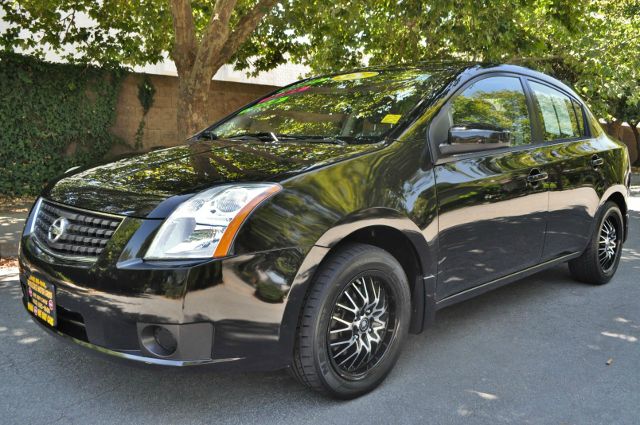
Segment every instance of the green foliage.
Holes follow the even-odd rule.
[[[370,65],[412,63],[431,60],[462,59],[523,64],[554,75],[575,87],[590,104],[598,116],[609,119],[620,118],[622,104],[626,110],[640,107],[640,0],[442,0],[426,2],[422,0],[344,0],[337,2],[314,0],[281,0],[264,18],[248,40],[235,53],[232,60],[236,67],[256,74],[288,62],[306,63],[317,73]],[[41,57],[47,51],[54,51],[73,62],[133,65],[153,63],[173,54],[174,36],[169,2],[164,0],[121,1],[117,0],[7,0],[0,2],[0,12],[8,26],[0,35],[0,46],[7,50],[21,49]],[[191,2],[196,39],[201,39],[213,12],[215,0],[195,0]],[[241,18],[258,0],[238,0],[231,19],[232,30]],[[81,25],[78,18],[81,14],[92,19],[92,25]]]
[[[110,71],[88,66],[52,64],[13,54],[3,53],[0,57],[0,132],[0,193],[8,195],[37,195],[47,181],[71,167],[90,163],[102,158],[116,140],[108,131],[115,117],[115,108],[121,75],[120,71]]]
[[[145,75],[142,81],[138,85],[138,98],[140,103],[143,108],[143,113],[145,116],[153,105],[154,101],[154,97],[156,90],[148,75]]]
[[[366,62],[372,65],[395,63],[411,63],[428,60],[457,59],[508,62],[533,57],[538,58],[545,57],[556,47],[568,47],[572,37],[578,37],[585,23],[581,17],[587,12],[589,2],[578,0],[443,0],[428,2],[420,0],[391,1],[383,0],[347,0],[339,2],[308,1],[303,2],[291,0],[282,2],[282,6],[274,11],[257,30],[252,38],[236,56],[239,66],[247,67],[252,63],[259,71],[272,65],[268,59],[286,61],[285,51],[295,60],[303,61],[319,72],[359,66]]]
[[[362,66],[366,64],[413,63],[424,60],[459,59],[524,63],[554,74],[576,87],[590,102],[600,117],[612,116],[613,105],[632,84],[629,104],[640,104],[637,76],[640,68],[640,0],[445,0],[426,2],[419,0],[392,1],[384,0],[346,0],[338,2],[282,0],[263,20],[250,38],[236,53],[233,59],[237,68],[260,72],[290,61],[309,64],[316,73]],[[136,2],[80,0],[9,0],[0,3],[8,27],[0,36],[0,44],[6,49],[24,49],[41,56],[48,48],[73,61],[113,64],[137,65],[157,62],[172,51],[173,32],[169,2],[165,0],[141,0]],[[215,0],[191,1],[197,38],[201,37],[210,19]],[[231,20],[232,27],[255,4],[257,0],[239,0]],[[96,25],[80,25],[78,19],[81,14],[92,19]]]
[[[618,106],[622,97],[628,97],[624,102],[631,106],[640,106],[640,57],[637,53],[640,49],[640,0],[599,0],[586,3],[587,13],[578,17],[582,23],[580,33],[566,35],[564,46],[554,46],[553,59],[542,69],[558,74],[587,99],[598,116],[609,120],[622,117],[618,115]]]
[[[154,102],[154,96],[156,91],[155,87],[148,76],[146,74],[142,81],[138,85],[138,98],[143,110],[143,115],[135,134],[135,148],[139,150],[142,146],[142,140],[146,123],[146,116]]]
[[[6,51],[19,49],[41,57],[48,51],[55,51],[70,62],[90,62],[106,65],[132,65],[144,63],[155,63],[163,58],[163,53],[170,49],[172,40],[171,19],[168,0],[138,0],[134,1],[104,0],[99,2],[91,0],[4,0],[0,2],[0,11],[4,12],[3,20],[8,26],[0,36],[0,44]],[[85,25],[82,18],[91,19],[95,24]],[[71,45],[75,48],[67,50],[63,47]]]
[[[382,0],[344,0],[339,2],[282,0],[263,20],[248,42],[241,47],[233,59],[239,69],[248,69],[250,64],[257,73],[291,60],[306,63],[319,72],[360,66],[367,61],[371,64],[402,63],[433,59],[470,59],[505,61],[522,58],[546,56],[551,50],[570,48],[588,24],[586,18],[598,2],[586,2],[582,0],[445,0],[426,2],[419,0],[394,1]],[[0,35],[0,40],[6,49],[30,49],[36,54],[43,54],[46,49],[52,49],[73,61],[136,65],[156,62],[172,51],[173,31],[168,0],[142,0],[134,2],[115,0],[9,0],[0,3],[8,29]],[[214,0],[191,1],[197,39],[201,37],[212,15]],[[239,0],[231,20],[233,27],[240,17],[256,4],[256,0]],[[78,18],[81,14],[93,19],[94,25],[80,25]],[[76,46],[73,50],[64,49],[70,45]]]

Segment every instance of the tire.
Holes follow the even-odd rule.
[[[295,377],[304,385],[335,398],[346,399],[355,398],[376,388],[385,378],[396,363],[402,345],[408,333],[411,307],[409,286],[406,275],[397,260],[386,251],[370,245],[353,243],[341,247],[324,262],[317,272],[306,299],[298,326],[291,369]]]
[[[598,214],[597,225],[586,249],[581,256],[569,262],[569,269],[574,279],[586,283],[597,285],[602,285],[608,283],[614,275],[619,264],[624,236],[624,223],[622,214],[616,203],[610,201],[605,203]],[[611,246],[611,241],[615,242],[615,247]],[[613,228],[613,238],[611,233]]]

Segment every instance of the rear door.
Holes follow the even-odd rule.
[[[543,255],[543,260],[549,260],[566,254],[582,251],[588,243],[595,214],[606,183],[603,170],[606,165],[607,154],[600,151],[608,149],[608,144],[600,141],[592,136],[585,120],[586,115],[581,103],[570,94],[545,82],[529,79],[528,84],[530,88],[537,120],[541,129],[541,136],[547,147],[547,156],[551,161],[548,166],[549,174],[549,204],[548,227]]]
[[[532,106],[521,77],[507,74],[481,77],[470,82],[455,94],[434,120],[429,133],[432,148],[438,151],[435,172],[439,216],[438,289],[438,298],[443,298],[537,264],[541,258],[545,234],[548,195],[546,181],[548,160],[533,143],[531,123]],[[477,144],[473,153],[444,155],[439,143],[449,136],[447,130],[470,124],[478,128],[499,128],[510,134],[508,142]]]

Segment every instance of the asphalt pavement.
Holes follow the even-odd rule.
[[[341,402],[327,399],[300,386],[283,372],[259,373],[224,373],[198,369],[147,369],[92,356],[83,349],[54,340],[32,322],[22,308],[15,269],[0,270],[0,424],[57,423],[198,424],[202,423],[259,424],[396,424],[639,424],[640,416],[640,199],[635,198],[630,233],[617,275],[608,285],[597,287],[577,283],[570,278],[566,265],[557,267],[439,312],[436,324],[419,335],[411,336],[394,371],[377,391],[353,401]]]

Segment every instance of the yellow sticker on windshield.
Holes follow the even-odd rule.
[[[400,120],[401,116],[400,114],[388,114],[382,119],[381,123],[384,124],[395,124]]]
[[[378,72],[355,72],[357,73],[352,73],[334,76],[332,79],[335,81],[347,81],[368,78],[373,77],[379,74]]]

